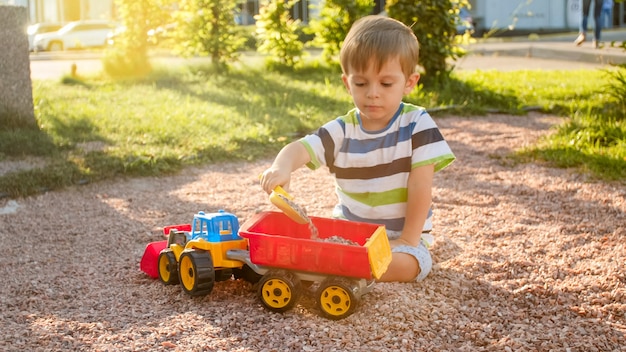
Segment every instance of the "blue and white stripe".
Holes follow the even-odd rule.
[[[315,132],[300,139],[310,154],[311,162],[306,165],[312,169],[327,166],[336,179],[336,189],[340,205],[338,209],[345,218],[356,221],[382,223],[392,230],[402,230],[406,213],[407,183],[410,171],[415,167],[431,164],[435,164],[435,171],[439,171],[451,163],[455,157],[433,120],[423,107],[403,103],[388,125],[380,131],[366,131],[361,126],[358,112],[355,108],[345,115],[327,123]]]

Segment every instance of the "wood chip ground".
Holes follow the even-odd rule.
[[[264,311],[251,284],[237,281],[219,282],[208,297],[191,298],[176,286],[165,286],[140,272],[139,262],[147,242],[162,240],[162,226],[189,222],[194,212],[224,209],[234,213],[243,221],[263,210],[274,210],[258,184],[258,175],[271,161],[221,164],[188,169],[173,177],[132,179],[93,184],[16,200],[0,199],[0,238],[4,247],[0,257],[1,351],[457,351],[626,351],[626,189],[624,184],[597,182],[570,170],[552,168],[539,164],[515,164],[506,155],[546,134],[559,118],[535,114],[527,116],[441,117],[436,120],[459,159],[436,176],[434,194],[436,243],[431,247],[436,266],[424,282],[378,284],[363,299],[357,311],[345,320],[331,321],[318,316],[313,298],[306,294],[295,308],[281,315]],[[335,201],[331,179],[324,170],[313,172],[303,169],[296,172],[290,191],[312,216],[329,216]]]

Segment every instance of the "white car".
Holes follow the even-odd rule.
[[[36,51],[58,51],[63,50],[105,46],[107,41],[107,35],[113,30],[114,25],[107,21],[87,20],[89,21],[79,21],[71,22],[64,26],[59,31],[43,34],[39,34],[34,37],[34,46]]]
[[[58,23],[49,23],[44,22],[40,23],[37,23],[27,26],[27,32],[29,43],[29,50],[34,52],[34,37],[38,34],[53,32],[57,31],[62,28],[63,25]]]

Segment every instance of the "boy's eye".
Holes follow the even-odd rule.
[[[361,82],[354,82],[355,86],[360,87],[366,86],[365,85],[365,83]]]
[[[392,83],[384,83],[384,82],[380,84],[384,87],[390,87],[394,84]]]

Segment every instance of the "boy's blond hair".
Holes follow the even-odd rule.
[[[340,60],[343,73],[349,74],[348,70],[365,71],[371,59],[377,72],[382,68],[383,64],[394,57],[398,57],[404,74],[408,77],[415,72],[419,56],[419,46],[417,38],[411,29],[401,22],[384,16],[373,15],[361,18],[354,23],[344,41],[340,53]]]

